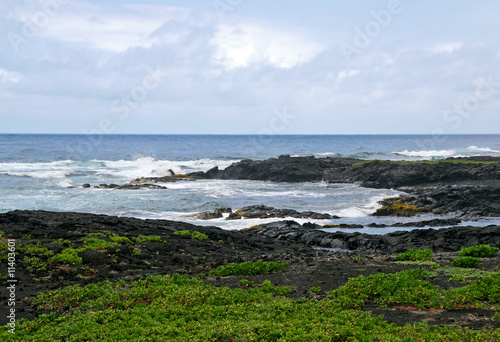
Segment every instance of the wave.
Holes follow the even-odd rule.
[[[38,179],[60,179],[68,177],[93,177],[98,179],[107,178],[117,179],[121,181],[127,181],[139,177],[161,177],[169,174],[169,170],[173,171],[177,174],[182,174],[200,171],[206,171],[216,166],[223,169],[238,160],[221,160],[203,159],[188,161],[157,160],[151,157],[139,157],[133,160],[120,160],[116,161],[106,160],[75,161],[71,160],[57,161],[46,163],[0,163],[0,174],[16,177],[28,177]]]
[[[410,151],[406,150],[393,152],[393,154],[409,157],[416,158],[420,158],[427,159],[431,158],[438,159],[442,159],[452,157],[461,157],[476,156],[480,153],[493,154],[500,153],[500,151],[485,147],[470,146],[466,148],[451,149],[449,150],[432,150],[414,151]]]

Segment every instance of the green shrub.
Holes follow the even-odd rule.
[[[207,277],[208,276],[204,273],[200,273],[198,274],[197,275],[197,279],[206,279]]]
[[[458,253],[459,256],[464,257],[474,257],[478,258],[487,257],[494,257],[496,253],[500,250],[500,248],[494,247],[489,246],[491,245],[475,245],[477,246],[473,246],[466,248],[462,248]]]
[[[466,257],[460,257],[452,261],[452,266],[454,267],[471,268],[475,268],[483,261],[479,258],[472,257],[468,256],[464,256]]]
[[[55,255],[47,261],[52,262],[56,261],[65,263],[70,264],[82,264],[82,258],[78,256],[78,250],[71,248],[67,248],[60,253]]]
[[[150,242],[148,243],[157,242],[161,242],[163,241],[161,237],[159,236],[146,236],[140,235],[135,239],[137,243],[141,243]]]
[[[235,263],[231,263],[225,266],[221,266],[214,270],[210,271],[210,275],[218,276],[237,275],[255,275],[260,274],[271,271],[277,271],[282,270],[288,267],[288,263],[282,263],[272,262],[266,263],[261,260],[255,262],[244,262],[239,264]]]
[[[396,260],[399,261],[432,261],[433,259],[433,255],[432,250],[427,249],[417,250],[409,249],[404,253],[400,254],[396,256]]]
[[[246,279],[242,279],[237,283],[241,286],[245,286],[247,287],[251,285],[252,283],[252,282]]]
[[[114,242],[118,244],[127,243],[132,243],[132,242],[129,238],[120,236],[116,234],[112,234],[114,235],[110,235],[109,238]]]
[[[135,341],[140,340],[165,341],[335,341],[500,341],[500,331],[496,329],[473,330],[459,326],[432,326],[425,323],[408,324],[404,326],[386,323],[381,316],[373,318],[370,313],[354,310],[343,310],[331,300],[292,299],[275,295],[287,292],[290,288],[275,287],[268,281],[264,281],[260,287],[245,290],[211,286],[185,276],[175,275],[169,276],[155,276],[129,284],[105,282],[83,286],[71,286],[55,291],[42,292],[33,300],[33,304],[47,310],[60,310],[67,306],[74,312],[42,315],[33,320],[21,320],[16,323],[15,336],[8,332],[9,326],[0,326],[0,341],[98,341]],[[487,294],[488,287],[499,282],[500,276],[467,288],[477,294],[478,298]],[[398,277],[420,279],[425,275],[422,270],[413,274],[386,275],[392,280]]]
[[[311,287],[309,290],[309,292],[315,293],[319,293],[321,291],[321,287],[319,286],[315,286],[317,287]]]
[[[174,234],[176,235],[190,237],[190,238],[200,240],[200,241],[205,240],[209,237],[208,236],[204,234],[197,231],[189,232],[191,231],[185,230],[183,231],[176,231]]]
[[[117,244],[117,243],[112,241],[108,241],[98,238],[83,238],[80,240],[84,242],[82,249],[87,249],[98,250],[103,251],[110,247],[118,245]]]
[[[25,252],[23,253],[30,254],[34,255],[33,254],[50,256],[54,254],[54,252],[44,247],[41,247],[42,243],[40,242],[35,243],[37,244],[31,244],[25,245],[20,249]]]
[[[355,278],[350,278],[346,284],[338,289],[331,291],[328,296],[334,297],[334,302],[345,308],[354,308],[363,307],[366,300],[374,300],[379,303],[384,304],[388,304],[405,303],[414,305],[418,308],[424,308],[431,301],[438,301],[441,295],[438,289],[427,281],[425,281],[431,274],[422,269],[413,269],[391,274],[377,274],[366,276],[361,275]]]

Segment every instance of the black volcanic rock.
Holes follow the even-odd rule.
[[[363,186],[375,188],[394,188],[436,183],[445,183],[449,184],[464,181],[480,181],[491,180],[500,182],[500,158],[489,157],[452,159],[436,162],[411,162],[383,161],[379,160],[367,161],[349,158],[325,158],[282,156],[261,161],[244,160],[233,164],[223,170],[216,167],[206,172],[197,172],[189,175],[199,178],[220,179],[268,180],[279,182],[294,182],[325,181],[333,183],[345,183],[360,182]]]
[[[288,217],[297,218],[320,219],[337,219],[340,217],[324,213],[318,213],[310,211],[301,212],[291,209],[279,209],[262,205],[255,205],[242,208],[231,214],[227,219],[230,220],[235,220],[243,218],[241,217],[250,218],[281,218]]]

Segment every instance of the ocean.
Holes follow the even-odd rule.
[[[376,202],[402,193],[394,190],[363,188],[356,184],[303,183],[299,184],[264,182],[260,181],[212,180],[185,181],[165,184],[166,190],[143,189],[139,190],[83,189],[82,184],[98,185],[102,183],[125,184],[138,177],[165,176],[171,168],[177,174],[208,170],[215,166],[222,168],[243,159],[266,159],[282,155],[328,157],[351,157],[363,159],[418,160],[436,160],[452,157],[485,155],[500,156],[500,135],[460,135],[438,136],[412,135],[294,135],[288,136],[198,135],[0,135],[0,213],[18,209],[82,212],[144,218],[177,220],[195,224],[219,226],[224,229],[240,229],[274,220],[249,219],[236,221],[221,219],[206,221],[191,219],[190,214],[222,207],[240,208],[247,205],[263,204],[274,207],[329,213],[343,218],[333,223],[354,223],[358,224],[402,222],[427,219],[422,217],[408,219],[394,218],[377,218],[370,216],[380,205]],[[401,228],[363,228],[335,231],[358,231],[381,235]],[[485,219],[477,222],[463,222],[476,225],[498,223],[496,219]],[[309,221],[321,224],[331,224],[330,220],[295,220],[302,223]]]

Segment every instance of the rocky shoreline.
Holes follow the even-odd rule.
[[[500,158],[492,157],[452,158],[440,161],[424,161],[420,162],[372,160],[368,161],[346,158],[326,158],[281,156],[279,157],[261,161],[245,160],[231,165],[222,171],[217,166],[206,172],[198,172],[190,174],[191,177],[205,179],[222,179],[263,180],[279,182],[316,182],[321,181],[331,183],[359,183],[362,187],[395,189],[406,192],[410,195],[399,199],[400,204],[414,206],[414,210],[406,211],[407,216],[418,213],[450,214],[454,216],[466,218],[500,217]],[[387,215],[396,215],[402,212],[388,212]]]
[[[265,260],[290,263],[290,267],[282,272],[246,277],[257,283],[269,278],[275,285],[292,287],[291,298],[313,297],[320,299],[325,297],[328,291],[343,285],[350,277],[380,273],[391,273],[422,266],[395,263],[395,253],[411,248],[429,248],[435,251],[437,261],[443,266],[449,265],[460,248],[483,243],[500,246],[500,227],[456,227],[437,230],[427,229],[381,235],[373,235],[354,233],[328,233],[306,224],[302,225],[292,221],[282,221],[240,231],[231,231],[213,227],[197,226],[181,222],[161,220],[148,220],[78,213],[63,213],[39,211],[14,211],[0,215],[0,229],[3,233],[2,241],[8,238],[16,241],[18,253],[16,271],[18,303],[16,307],[18,318],[34,319],[52,311],[35,307],[29,298],[42,291],[77,284],[83,285],[106,280],[113,281],[121,280],[130,281],[152,275],[180,273],[196,276],[232,262]],[[458,313],[452,310],[440,313],[438,324],[452,324],[461,319],[461,325],[479,329],[487,324],[498,329],[500,322],[491,321],[492,311],[471,309]],[[384,315],[385,319],[400,325],[422,321],[429,316],[391,307],[385,309],[367,306],[375,313]],[[217,286],[237,287],[241,277],[208,277],[204,282]],[[61,255],[65,250],[75,250],[75,258],[82,258],[77,261],[49,261],[56,255]],[[454,288],[455,284],[445,277],[437,277],[433,281],[442,288]],[[483,263],[481,270],[493,271],[500,261],[499,256]],[[179,231],[198,232],[207,236],[199,240],[175,233]],[[476,313],[484,316],[484,320],[472,321],[465,316]],[[352,254],[333,250],[319,250],[312,247],[322,247],[351,250]],[[0,308],[6,308],[7,297],[4,290],[0,299]],[[324,290],[314,295],[307,290],[312,286],[319,286]],[[6,274],[6,262],[1,262],[0,269],[2,274]],[[1,314],[0,324],[6,324],[5,315]],[[81,250],[91,242],[95,248]],[[63,308],[55,313],[69,312]],[[3,286],[6,280],[0,280]]]

